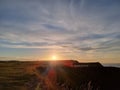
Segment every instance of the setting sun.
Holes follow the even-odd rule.
[[[59,58],[55,55],[53,55],[52,58],[52,60],[57,60]]]

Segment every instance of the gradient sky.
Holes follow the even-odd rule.
[[[0,0],[0,60],[15,59],[23,60],[24,59],[30,59],[34,60],[49,59],[53,55],[57,55],[59,59],[75,59],[84,62],[89,61],[98,61],[104,63],[120,63],[120,0]]]

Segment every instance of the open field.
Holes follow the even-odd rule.
[[[47,62],[42,62],[32,61],[27,62],[11,61],[7,61],[5,62],[1,61],[0,64],[0,90],[120,90],[120,83],[119,85],[120,77],[120,68],[108,67],[72,67],[61,65],[52,65],[52,66]]]
[[[0,62],[0,90],[27,90],[27,89],[25,84],[29,82],[30,81],[33,76],[34,78],[34,74],[31,70],[31,68],[34,68],[35,62],[20,62],[13,61],[9,62]]]

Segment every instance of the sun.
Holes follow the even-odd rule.
[[[53,55],[52,58],[52,60],[57,60],[59,58],[55,55]]]

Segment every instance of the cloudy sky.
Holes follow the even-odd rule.
[[[110,63],[108,62],[120,63],[120,7],[120,0],[0,0],[0,60],[14,59],[18,59],[22,60],[25,59],[40,60],[45,59],[43,60],[51,59],[49,58],[53,55],[57,55],[58,59],[74,59],[85,62],[86,61],[97,61],[105,63],[105,62]]]

